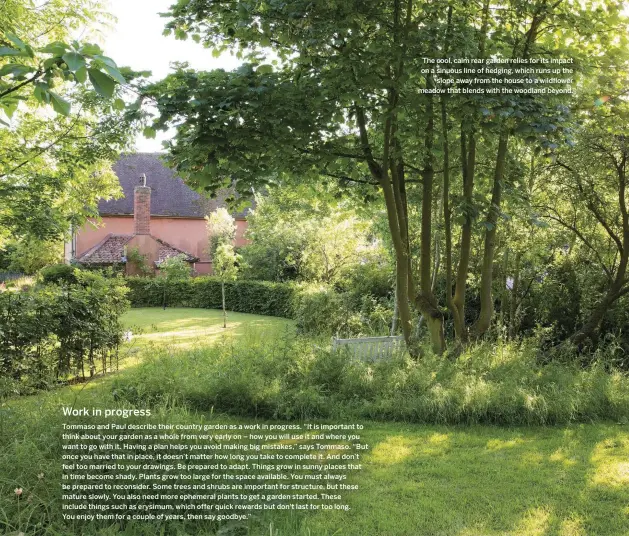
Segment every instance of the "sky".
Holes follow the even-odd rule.
[[[117,20],[110,31],[104,34],[103,45],[106,55],[110,56],[121,66],[129,66],[135,70],[152,70],[154,80],[158,80],[166,76],[170,71],[169,64],[175,61],[188,61],[193,68],[208,70],[217,68],[232,69],[241,62],[234,57],[224,53],[220,58],[213,58],[209,50],[191,40],[183,41],[175,40],[173,36],[166,37],[161,34],[168,19],[159,16],[159,12],[165,12],[175,0],[108,0],[109,12],[115,16]],[[157,152],[163,150],[161,142],[168,137],[168,133],[158,133],[157,139],[147,139],[141,136],[136,139],[136,150],[143,152]]]

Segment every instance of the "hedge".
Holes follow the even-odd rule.
[[[164,290],[166,295],[166,305],[170,307],[212,308],[222,309],[221,282],[217,278],[204,276],[186,280],[166,282],[164,278],[146,278],[137,276],[125,278],[130,291],[128,297],[133,307],[162,306],[164,299]],[[289,318],[294,318],[294,306],[299,287],[290,283],[276,283],[260,281],[243,280],[225,283],[226,295],[226,308],[231,311]]]
[[[72,283],[60,279],[60,284],[39,284],[27,290],[0,292],[0,399],[11,394],[20,394],[30,392],[31,388],[40,389],[46,388],[62,379],[67,379],[79,375],[85,377],[86,365],[91,377],[95,373],[100,362],[103,372],[112,367],[115,356],[117,365],[118,349],[125,332],[119,317],[130,307],[126,297],[128,290],[120,278],[106,278],[98,274],[72,269]]]

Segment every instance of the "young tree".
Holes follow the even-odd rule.
[[[166,309],[166,302],[167,290],[172,283],[185,280],[191,278],[191,269],[190,265],[186,260],[186,256],[182,254],[181,254],[167,258],[159,264],[159,272],[160,276],[158,279],[163,286],[163,309]]]
[[[213,259],[218,247],[223,244],[231,244],[235,238],[236,228],[235,220],[227,210],[226,208],[221,207],[216,210],[206,217],[208,233],[208,249],[209,257]]]
[[[224,324],[225,329],[227,316],[226,312],[225,285],[226,282],[236,280],[238,273],[238,264],[240,260],[240,255],[236,254],[232,245],[228,243],[222,243],[217,248],[213,260],[213,274],[218,277],[221,283],[222,301]]]

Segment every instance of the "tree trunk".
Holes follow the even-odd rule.
[[[520,274],[521,252],[518,251],[516,255],[512,289],[510,301],[509,324],[508,335],[509,339],[513,339],[517,334],[517,324],[518,300],[520,281]]]
[[[227,319],[226,311],[225,290],[225,284],[222,280],[221,284],[222,298],[223,317],[224,321],[223,329],[224,328],[226,328],[226,317]]]
[[[503,262],[501,278],[502,284],[501,293],[500,316],[500,326],[501,330],[505,330],[506,326],[506,322],[508,321],[508,316],[506,315],[507,305],[509,301],[509,290],[507,287],[509,260],[509,248],[506,248],[503,257]]]
[[[482,337],[490,327],[494,310],[492,290],[493,276],[493,267],[498,218],[500,213],[502,186],[508,149],[508,134],[504,129],[500,136],[493,182],[491,204],[486,217],[487,229],[485,235],[483,262],[481,272],[480,299],[480,311],[478,320],[474,328],[475,337]]]
[[[412,319],[409,298],[409,286],[411,278],[410,269],[410,254],[404,241],[401,227],[404,223],[399,220],[400,213],[396,206],[396,198],[389,176],[389,150],[391,146],[391,140],[392,120],[390,115],[385,119],[383,153],[383,164],[379,165],[374,159],[368,137],[365,114],[362,108],[356,105],[356,117],[359,128],[361,143],[372,176],[377,179],[383,192],[389,228],[396,255],[396,293],[401,326],[407,347],[412,356],[417,356],[412,339]],[[401,189],[403,185],[398,185]]]
[[[472,242],[472,230],[473,218],[470,211],[465,216],[465,220],[462,226],[460,250],[455,286],[455,292],[452,302],[454,310],[453,317],[456,338],[461,342],[465,343],[468,338],[468,332],[465,320],[465,305],[467,282]],[[461,153],[463,184],[463,199],[466,206],[471,209],[473,202],[473,195],[476,158],[476,136],[472,133],[468,147],[466,134],[462,126],[461,131]]]
[[[571,341],[575,345],[579,346],[583,344],[588,340],[592,340],[598,330],[607,310],[623,295],[629,293],[629,287],[624,279],[626,273],[629,256],[629,252],[625,251],[621,260],[617,274],[614,282],[607,293],[595,308],[588,319],[583,325],[579,331],[572,336]]]
[[[433,165],[433,153],[434,119],[433,96],[428,96],[428,102],[426,107],[427,121],[425,140],[426,154],[422,176],[422,197],[420,271],[420,290],[415,302],[418,309],[424,317],[429,331],[432,349],[436,354],[441,355],[445,350],[444,321],[443,316],[432,290],[431,270],[432,212],[434,170]],[[429,76],[428,87],[433,86]]]
[[[395,294],[394,299],[394,308],[392,321],[390,335],[393,336],[395,335],[397,329],[398,309],[397,285],[397,281],[396,281],[394,293]]]

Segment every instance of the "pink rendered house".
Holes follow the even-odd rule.
[[[216,199],[208,199],[192,190],[170,169],[164,166],[157,153],[136,153],[122,156],[113,168],[120,181],[124,196],[119,199],[99,202],[100,221],[92,219],[76,232],[70,242],[66,244],[66,259],[85,264],[105,266],[124,262],[127,249],[135,247],[156,266],[167,257],[183,253],[199,275],[211,273],[211,262],[207,254],[208,238],[205,216],[223,205],[228,192],[220,192]],[[247,208],[244,212],[233,214],[237,227],[234,245],[238,247],[246,244],[245,237]]]

